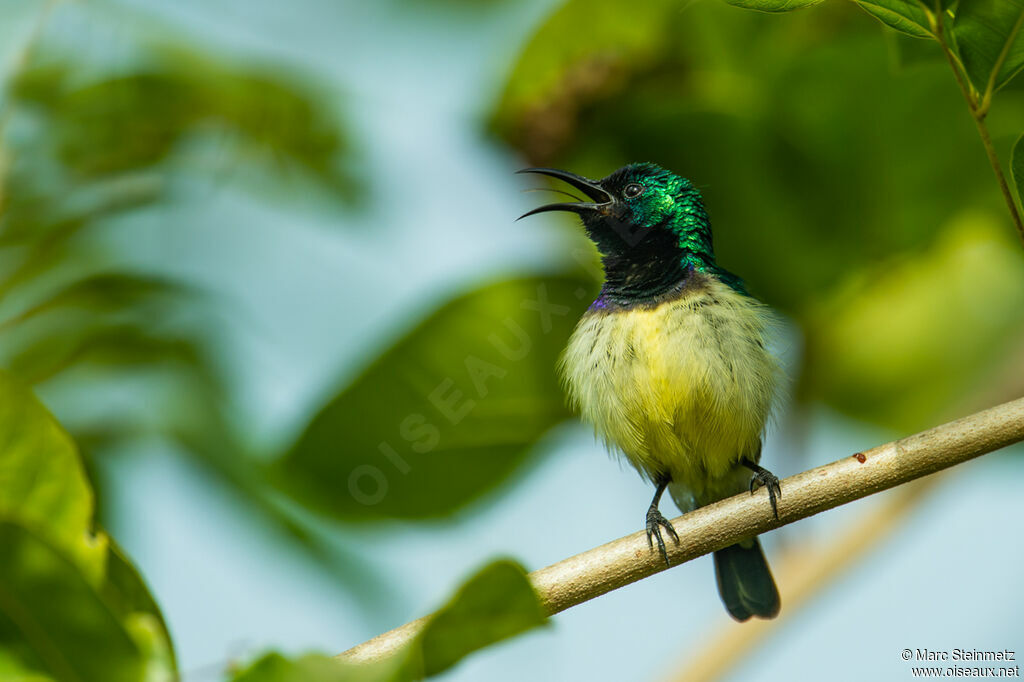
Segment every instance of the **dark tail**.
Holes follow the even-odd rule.
[[[780,611],[780,597],[757,537],[742,543],[729,546],[714,553],[714,560],[718,587],[722,599],[728,611],[733,618],[741,622],[748,620],[752,616],[768,619],[774,618]]]

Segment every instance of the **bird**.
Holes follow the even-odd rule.
[[[601,291],[579,321],[560,360],[560,371],[571,405],[613,452],[619,453],[656,489],[644,524],[651,552],[656,540],[661,557],[670,565],[662,530],[676,543],[679,535],[658,508],[665,489],[683,513],[736,494],[766,487],[773,515],[778,518],[779,479],[760,465],[762,439],[781,377],[780,362],[767,348],[773,317],[770,309],[751,295],[741,279],[719,265],[714,254],[711,223],[701,193],[691,181],[653,163],[636,163],[624,166],[598,181],[555,168],[529,168],[518,171],[552,177],[568,184],[590,199],[541,205],[519,218],[554,211],[575,212],[600,255],[604,276]],[[780,609],[780,595],[756,535],[714,552],[716,582],[727,612],[738,621],[775,617]]]

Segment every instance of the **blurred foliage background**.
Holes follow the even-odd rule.
[[[154,451],[187,463],[196,486],[214,486],[269,536],[261,541],[340,587],[362,632],[379,630],[405,588],[394,575],[441,570],[407,558],[381,560],[374,535],[416,532],[428,544],[525,488],[526,477],[559,452],[560,426],[570,420],[553,367],[574,323],[600,285],[596,254],[570,220],[530,228],[511,222],[536,196],[510,197],[519,165],[556,166],[597,178],[630,161],[651,160],[691,178],[702,189],[715,226],[718,259],[780,313],[779,347],[793,384],[777,414],[789,446],[775,470],[787,474],[829,458],[807,447],[822,409],[842,415],[872,434],[903,435],[1024,393],[1024,256],[964,101],[914,2],[828,2],[784,15],[750,12],[712,0],[635,5],[609,0],[527,3],[406,3],[394,1],[383,17],[409,17],[397,40],[370,10],[309,4],[304,24],[291,24],[267,10],[261,55],[256,40],[218,26],[194,35],[149,3],[0,2],[3,90],[0,102],[0,362],[3,368],[0,516],[0,594],[17,595],[18,610],[0,598],[0,679],[174,679],[180,666],[169,628],[142,578],[104,530],[146,535],[136,512],[108,499]],[[396,679],[442,672],[473,650],[541,622],[518,563],[497,561],[474,573],[404,659],[372,671],[332,671],[319,659],[269,655],[237,674],[247,682],[294,679]],[[414,140],[429,135],[431,105],[488,161],[489,180],[460,187],[455,145],[417,162],[436,171],[400,173],[416,164]],[[986,121],[1004,168],[1023,162],[1010,151],[1024,129],[1024,80],[1004,69]],[[467,104],[452,106],[443,63],[400,61],[399,41],[413,56],[449,30],[466,40],[455,60],[481,63]],[[319,353],[329,359],[290,372],[256,362],[248,340],[278,334],[256,319],[304,330],[292,364]],[[315,263],[286,257],[304,219],[323,231],[307,255],[325,257],[332,283],[317,280]],[[388,170],[372,148],[381,128],[401,142]],[[1013,36],[1003,66],[1024,65],[1024,40]],[[463,538],[467,567],[489,558]],[[396,62],[361,50],[377,39]],[[277,50],[310,42],[306,60]],[[985,49],[964,61],[972,80]],[[413,602],[420,611],[441,601],[433,594]],[[532,535],[551,520],[538,508]],[[336,83],[355,73],[352,93]],[[198,7],[194,16],[234,11]],[[552,560],[588,546],[559,548]],[[884,27],[863,8],[903,30]],[[302,326],[325,318],[337,326]]]
[[[720,260],[747,280],[753,290],[800,326],[805,356],[795,378],[800,401],[824,401],[851,414],[900,430],[918,429],[939,419],[1022,392],[1022,374],[1006,370],[1019,366],[1024,276],[1014,234],[1004,227],[1004,209],[973,126],[938,46],[893,31],[882,35],[851,3],[829,2],[808,11],[763,18],[709,3],[695,3],[681,12],[678,3],[659,3],[624,32],[620,2],[565,4],[527,44],[492,118],[494,129],[535,164],[574,168],[598,177],[627,159],[656,159],[701,185],[716,225],[716,247]],[[1001,93],[989,123],[1004,162],[1024,120],[1024,98],[1019,82]]]

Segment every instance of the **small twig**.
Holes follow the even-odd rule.
[[[1024,223],[1019,212],[1005,176],[1003,172],[994,147],[992,143],[983,117],[975,117],[975,121],[984,146],[998,183],[1022,242],[1024,242]]]
[[[778,504],[778,520],[769,511],[766,491],[760,490],[755,495],[741,494],[699,509],[672,521],[680,541],[669,546],[669,562],[675,566],[750,537],[936,472],[1024,439],[1024,397],[906,438],[901,439],[785,479],[782,483],[783,495]],[[648,548],[645,532],[640,531],[529,574],[546,612],[554,614],[666,569],[662,556]],[[425,618],[383,634],[339,655],[346,660],[367,662],[382,659],[411,640],[420,631]]]
[[[977,93],[971,87],[963,72],[955,53],[950,47],[945,37],[944,23],[941,14],[927,11],[932,30],[953,72],[977,128],[1000,189],[1020,238],[1024,243],[1024,224],[1014,198],[1011,192],[986,126],[985,121],[990,105],[996,77],[1005,57],[1005,49],[997,62],[994,74],[989,78],[985,93]],[[1014,30],[1019,31],[1024,18],[1022,13]]]

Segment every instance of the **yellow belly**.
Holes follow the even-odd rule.
[[[749,479],[749,472],[741,473],[740,458],[759,459],[761,436],[769,415],[779,372],[777,362],[765,349],[765,335],[769,317],[766,307],[710,277],[696,285],[688,287],[679,298],[651,308],[589,311],[580,321],[562,360],[562,372],[572,404],[612,448],[622,452],[641,473],[651,479],[668,472],[673,478],[673,495],[679,502],[681,488],[691,493],[699,505],[739,492]]]

